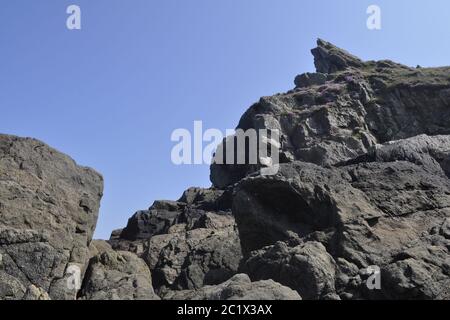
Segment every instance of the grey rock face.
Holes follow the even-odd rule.
[[[234,223],[234,219],[229,218],[228,226],[217,228],[201,228],[188,231],[175,232],[170,234],[152,237],[149,241],[148,249],[144,255],[144,259],[149,265],[152,270],[154,281],[154,286],[160,291],[186,289],[198,289],[205,285],[218,284],[228,279],[238,271],[240,261],[242,257],[239,239]]]
[[[234,276],[229,280],[219,285],[213,286],[206,286],[198,290],[172,291],[163,298],[170,300],[301,300],[301,298],[297,292],[281,285],[272,280],[268,280],[255,282],[252,283],[247,275],[243,274],[239,274]]]
[[[22,298],[24,300],[50,300],[48,293],[41,288],[38,288],[33,285],[30,285]]]
[[[154,292],[152,285],[152,279],[150,271],[145,262],[133,253],[129,252],[114,251],[104,243],[96,243],[93,250],[99,252],[90,261],[84,280],[83,287],[79,295],[79,299],[86,300],[159,300],[159,298]]]
[[[449,68],[412,68],[389,61],[364,61],[320,39],[317,48],[312,50],[317,72],[299,75],[295,81],[296,88],[286,93],[262,98],[243,115],[237,128],[278,130],[281,134],[280,169],[275,176],[261,175],[262,163],[237,165],[213,163],[211,167],[211,180],[215,188],[205,190],[191,189],[169,210],[160,216],[158,212],[146,213],[145,218],[136,215],[134,224],[141,227],[149,241],[139,247],[143,257],[154,273],[159,291],[164,297],[203,299],[220,297],[222,287],[206,287],[208,269],[199,257],[231,256],[240,246],[227,247],[224,252],[219,244],[228,239],[238,239],[243,252],[231,265],[237,265],[239,259],[241,268],[224,275],[222,280],[239,271],[247,273],[253,281],[271,279],[298,292],[304,299],[448,299],[449,275],[450,156],[450,93]],[[230,207],[239,232],[229,231],[234,222],[204,227],[197,223],[206,217],[229,217]],[[377,266],[381,273],[381,289],[373,290],[368,286],[370,266]],[[219,206],[217,200],[222,192],[225,197]]]
[[[328,169],[305,163],[295,163],[282,165],[279,175],[272,177],[255,176],[243,180],[237,187],[233,209],[237,222],[244,251],[248,257],[245,271],[255,280],[270,278],[297,290],[304,299],[331,298],[338,294],[343,298],[406,298],[447,299],[449,276],[447,266],[450,257],[448,253],[449,243],[446,237],[450,200],[449,194],[450,186],[449,180],[437,161],[430,167],[398,159],[391,162],[365,162]],[[314,259],[307,255],[299,261],[307,261],[306,266],[298,266],[299,262],[291,262],[293,255],[297,258],[303,254],[293,254],[300,247],[308,244],[321,242],[326,250],[314,249],[316,255],[321,251],[333,257],[326,262],[319,258],[321,269],[314,267]],[[367,277],[361,277],[360,272],[372,265],[380,266],[382,274],[382,290],[374,292],[367,290],[366,283]],[[409,141],[380,147],[380,155],[387,147],[397,156]],[[305,274],[304,269],[321,270],[326,275],[315,276],[313,271],[306,277],[288,277],[284,279],[283,275]],[[301,282],[311,280],[314,285],[328,289],[324,292],[307,289],[311,285]],[[426,278],[420,279],[410,273],[414,266]],[[427,158],[425,153],[417,153],[412,159]],[[263,246],[274,245],[279,241],[287,243],[267,248]],[[299,271],[293,271],[292,265],[297,265]],[[434,288],[424,283],[433,282]],[[431,141],[421,136],[421,141]],[[396,144],[398,149],[391,149]]]
[[[77,292],[67,286],[68,277],[67,270],[71,265],[76,266],[83,272],[89,257],[88,248],[96,224],[99,206],[103,188],[103,178],[91,169],[78,166],[72,159],[36,140],[5,135],[0,135],[0,254],[2,258],[0,275],[0,299],[17,298],[38,299],[50,297],[54,299],[75,299]]]
[[[176,202],[171,203],[167,202],[158,202],[148,211],[140,211],[134,214],[129,220],[127,227],[121,232],[121,238],[131,240],[147,239],[154,235],[166,233],[169,228],[176,223],[176,218],[178,218],[180,208]]]
[[[318,45],[316,48],[311,50],[314,57],[314,61],[316,68],[318,72],[327,73],[334,73],[338,71],[342,71],[350,67],[360,68],[364,66],[363,62],[358,58],[326,41],[319,39],[317,43]]]
[[[25,293],[25,288],[20,281],[16,278],[12,276],[1,270],[0,271],[0,290],[1,300],[18,300],[23,298]]]
[[[0,135],[0,299],[131,299],[212,299],[301,299],[410,299],[450,299],[450,68],[412,68],[389,61],[364,61],[320,39],[313,52],[317,73],[300,74],[295,81],[296,88],[285,93],[263,98],[246,111],[237,128],[277,130],[281,133],[280,168],[276,175],[261,174],[264,163],[238,165],[213,163],[211,169],[212,188],[188,188],[177,201],[157,201],[147,210],[139,211],[130,218],[125,229],[114,230],[109,241],[91,241],[102,190],[101,176],[90,170],[76,166],[72,160],[35,140]],[[68,270],[74,265],[79,268],[83,280],[81,290],[68,290]],[[379,287],[370,286],[373,267],[379,268]]]
[[[240,242],[234,218],[231,214],[231,197],[226,190],[191,188],[183,193],[182,197],[177,202],[169,201],[158,201],[147,211],[138,212],[130,219],[127,227],[121,231],[117,231],[109,241],[115,250],[127,250],[135,253],[145,260],[152,273],[154,287],[159,294],[164,294],[171,290],[198,289],[206,285],[217,285],[227,280],[232,276],[237,273],[242,256]]]
[[[327,79],[327,75],[322,73],[305,73],[300,75],[295,78],[294,82],[297,88],[307,87],[315,85],[322,85],[326,83]]]
[[[327,42],[319,40],[317,48],[313,52],[318,73],[300,75],[296,81],[297,88],[282,94],[261,98],[259,102],[250,107],[241,118],[237,128],[245,130],[252,129],[279,130],[281,135],[280,159],[282,163],[296,161],[310,162],[322,166],[332,166],[367,153],[378,144],[410,138],[423,134],[430,136],[450,134],[450,93],[449,68],[429,68],[415,69],[389,61],[372,61],[364,62]],[[249,174],[258,171],[262,166],[253,164],[241,165],[221,165],[214,162],[211,166],[211,180],[214,185],[222,188],[233,185]]]
[[[296,290],[305,299],[332,299],[337,298],[335,290],[336,264],[332,256],[328,254],[324,246],[318,242],[307,242],[298,246],[290,248],[288,245],[282,242],[278,242],[274,246],[268,247],[258,251],[254,251],[246,262],[245,269],[250,275],[253,280],[272,279],[280,283]]]
[[[187,228],[195,228],[202,227],[204,217],[207,211],[213,211],[223,213],[230,210],[231,206],[231,195],[222,190],[212,189],[190,188],[184,192],[179,201],[156,201],[149,210],[139,211],[129,219],[127,227],[122,230],[119,238],[132,241],[143,239],[148,239],[155,235],[164,234],[168,233],[169,229],[176,224],[187,224]]]
[[[447,218],[442,225],[441,229],[440,230],[440,234],[446,238],[448,241],[450,238],[450,218]]]

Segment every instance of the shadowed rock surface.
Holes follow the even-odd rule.
[[[133,214],[124,229],[113,231],[108,242],[95,242],[89,247],[101,193],[101,178],[90,170],[78,167],[68,158],[34,140],[0,135],[0,298],[7,299],[79,298],[84,299],[279,299],[450,299],[450,68],[413,68],[390,61],[364,61],[321,39],[312,51],[317,72],[297,75],[294,90],[261,99],[247,110],[240,120],[237,129],[263,129],[280,131],[279,169],[275,175],[266,175],[261,169],[271,168],[267,161],[235,165],[211,164],[211,189],[190,188],[176,201],[157,201],[148,209]],[[80,292],[67,292],[62,284],[67,282],[65,271],[71,262],[80,266],[84,280]],[[374,279],[369,270],[374,267],[380,270],[380,288],[373,289],[367,284]],[[215,160],[227,154],[216,153]]]
[[[368,152],[378,144],[412,137],[423,134],[431,136],[450,134],[450,112],[448,105],[450,98],[450,68],[412,68],[389,61],[374,61],[364,62],[327,42],[319,39],[317,48],[313,49],[318,74],[308,73],[297,77],[295,89],[285,93],[263,98],[247,110],[239,122],[238,129],[276,129],[280,131],[282,145],[280,155],[280,162],[303,161],[323,166],[333,166],[340,162],[354,158]],[[212,164],[211,169],[211,180],[216,187],[225,187],[238,182],[248,174],[257,171],[260,166],[250,165],[224,165]]]
[[[171,290],[198,289],[206,285],[218,285],[237,273],[242,258],[240,242],[234,218],[231,213],[231,199],[229,193],[223,190],[192,188],[184,192],[179,201],[156,201],[148,211],[140,211],[131,217],[126,228],[120,231],[115,232],[109,241],[115,249],[125,250],[133,252],[145,260],[152,273],[154,287],[159,294],[164,294]]]
[[[253,279],[271,279],[297,290],[304,299],[333,299],[337,298],[335,291],[336,268],[336,264],[333,258],[327,253],[326,249],[321,243],[311,241],[295,247],[290,247],[283,242],[279,242],[272,246],[264,248],[258,251],[254,251],[246,262],[245,269]]]

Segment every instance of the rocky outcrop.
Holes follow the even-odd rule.
[[[297,75],[294,90],[261,99],[242,116],[237,129],[263,129],[271,134],[264,141],[278,148],[279,168],[272,174],[266,173],[274,165],[260,154],[257,163],[221,164],[218,160],[227,156],[226,142],[238,139],[237,135],[228,137],[218,149],[211,167],[212,188],[190,188],[176,201],[157,201],[149,208],[133,215],[124,229],[114,230],[108,242],[96,241],[89,246],[101,195],[101,178],[91,170],[76,166],[72,160],[37,141],[0,135],[0,298],[5,299],[33,299],[64,298],[95,299],[309,299],[450,299],[450,68],[413,68],[389,61],[364,61],[320,39],[312,51],[317,72]],[[83,279],[81,291],[67,289],[68,271],[73,264],[79,267]],[[279,146],[272,136],[277,130],[280,135]]]
[[[79,270],[81,277],[89,259],[89,246],[97,220],[98,211],[103,189],[103,178],[91,169],[78,166],[73,160],[37,140],[0,134],[0,299],[40,299],[49,297],[53,299],[75,299],[78,290],[68,284],[72,275],[71,270]]]
[[[172,290],[198,289],[206,285],[216,285],[225,281],[238,272],[239,267],[242,256],[239,238],[234,218],[231,213],[231,199],[228,191],[212,189],[191,188],[185,192],[178,201],[156,201],[150,209],[145,211],[140,211],[131,217],[126,228],[113,234],[110,241],[114,249],[126,250],[136,253],[148,264],[153,276],[153,286],[160,295]]]
[[[244,255],[244,270],[253,280],[272,279],[297,290],[304,299],[448,299],[449,269],[450,255],[446,224],[449,216],[449,181],[450,93],[449,68],[411,68],[389,61],[363,61],[325,41],[319,40],[318,47],[312,50],[318,73],[302,74],[295,79],[296,88],[286,93],[263,98],[243,115],[237,129],[265,129],[281,131],[280,169],[276,175],[268,176],[260,172],[261,166],[252,164],[235,166],[215,164],[211,165],[211,180],[215,186],[233,188],[233,211],[238,227]],[[381,290],[369,290],[367,268],[374,265],[381,269]]]
[[[311,50],[314,57],[314,63],[318,73],[331,74],[335,73],[339,71],[343,71],[351,67],[356,68],[360,68],[364,67],[364,63],[360,59],[324,40],[318,38],[317,47]]]
[[[213,286],[206,286],[198,290],[172,291],[164,297],[164,299],[173,300],[301,300],[301,298],[297,292],[281,285],[272,280],[268,280],[255,282],[252,283],[247,275],[243,274],[239,274],[234,276],[229,280],[219,285]]]
[[[152,279],[150,271],[144,261],[131,252],[115,251],[107,244],[102,242],[95,242],[92,249],[97,254],[91,258],[89,264],[84,280],[82,288],[79,294],[79,299],[86,300],[159,300],[159,298],[154,292],[152,285]]]
[[[218,284],[228,279],[237,272],[241,258],[239,240],[234,224],[234,220],[230,219],[232,223],[227,227],[216,229],[201,228],[192,230],[172,233],[167,235],[157,236],[150,239],[148,249],[145,254],[144,259],[152,269],[155,278],[154,283],[155,287],[160,289],[195,289],[200,288],[205,285]]]
[[[430,136],[450,134],[450,112],[448,105],[450,98],[450,82],[448,78],[450,68],[412,68],[389,61],[374,61],[364,62],[327,42],[319,40],[317,49],[313,49],[318,74],[307,73],[296,77],[296,88],[286,93],[262,98],[242,116],[237,129],[256,129],[279,130],[281,137],[280,162],[300,161],[313,163],[322,166],[332,166],[367,153],[377,145],[391,141],[410,138],[423,134]],[[213,163],[211,167],[211,180],[216,187],[226,187],[238,182],[250,173],[258,171],[261,165],[222,165]]]
[[[328,254],[325,247],[319,242],[310,241],[294,247],[289,247],[285,242],[278,242],[273,246],[267,247],[257,251],[252,252],[248,260],[246,261],[244,270],[251,275],[252,279],[272,279],[278,282],[296,290],[305,299],[339,299],[335,292],[336,270],[336,264],[332,256]]]
[[[399,279],[408,274],[409,267],[404,266],[402,261],[410,256],[404,252],[422,252],[416,258],[422,274],[437,287],[434,291],[421,291],[429,288],[422,279],[421,286],[409,283],[402,286],[411,288],[411,294],[399,288],[394,295],[390,290],[382,291],[383,298],[446,298],[445,294],[450,279],[447,267],[450,257],[448,253],[449,243],[445,236],[446,222],[450,213],[449,181],[440,164],[430,155],[423,152],[426,148],[425,144],[413,156],[404,149],[411,141],[381,146],[376,153],[361,158],[369,161],[329,169],[306,163],[298,162],[282,165],[279,175],[272,177],[257,176],[246,178],[237,186],[233,209],[237,222],[244,251],[250,257],[247,261],[247,271],[253,280],[270,278],[299,291],[304,299],[325,297],[304,287],[310,287],[301,282],[306,280],[300,276],[291,278],[292,273],[306,274],[303,268],[324,271],[327,276],[315,276],[313,271],[306,278],[316,284],[328,288],[327,293],[332,292],[330,283],[335,282],[334,270],[339,270],[339,259],[351,264],[350,273],[343,272],[346,285],[350,279],[356,277],[351,285],[359,284],[358,293],[363,298],[371,298],[371,292],[365,292],[365,282],[357,276],[371,265],[380,266],[383,276],[383,289],[398,285]],[[299,271],[292,271],[292,256],[299,258],[302,254],[299,246],[316,246],[300,261],[307,261],[306,266],[298,267]],[[336,289],[344,297],[354,297],[355,293],[344,286]],[[317,264],[322,268],[314,267],[314,259],[310,252],[319,255],[322,250],[323,256]],[[384,162],[372,161],[375,155],[383,155]],[[264,249],[264,247],[284,240],[284,244]],[[421,137],[413,141],[433,141],[430,137]],[[415,160],[411,162],[398,158],[405,156]],[[278,278],[277,274],[281,276],[289,275],[288,279]],[[426,160],[422,166],[416,159]],[[396,280],[392,279],[392,273],[398,274]],[[394,157],[390,162],[387,153]],[[317,241],[324,245],[317,247]],[[432,274],[435,279],[427,278]]]
[[[221,164],[216,161],[226,157],[226,149],[219,149],[211,166],[211,178],[214,188],[202,191],[200,198],[197,190],[190,190],[178,203],[156,203],[150,212],[136,213],[121,236],[134,241],[150,238],[142,247],[143,256],[158,279],[157,287],[165,284],[160,292],[164,297],[203,299],[219,297],[223,286],[202,288],[209,268],[198,262],[198,256],[225,256],[219,243],[239,237],[240,246],[227,247],[225,257],[242,249],[239,271],[231,267],[233,272],[245,272],[254,281],[273,280],[296,291],[305,299],[449,299],[449,266],[450,164],[450,93],[449,68],[412,68],[389,61],[364,61],[321,39],[312,51],[317,72],[296,76],[294,89],[286,93],[262,98],[242,116],[237,129],[278,130],[281,135],[279,152],[280,168],[275,175],[262,174],[263,163]],[[229,212],[233,214],[224,216],[235,220],[237,232],[223,234],[224,228],[216,234],[217,241],[202,241],[213,228],[197,228],[198,221],[221,210]],[[381,289],[368,286],[372,266],[380,269]],[[218,206],[215,200],[207,200],[208,208],[199,208],[200,199],[216,199],[222,190],[226,196],[225,206]],[[184,277],[186,270],[202,275],[195,281],[185,282],[193,276]],[[205,250],[202,243],[213,244]]]

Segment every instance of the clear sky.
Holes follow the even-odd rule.
[[[171,161],[170,154],[174,143],[169,139],[173,130],[179,128],[193,129],[193,120],[202,120],[205,128],[229,129],[235,127],[242,113],[260,97],[292,89],[294,77],[300,73],[314,70],[310,51],[318,36],[332,42],[367,60],[387,58],[413,66],[427,66],[450,65],[450,1],[376,0],[213,0],[1,0],[0,8],[0,132],[37,138],[70,155],[80,164],[92,167],[102,173],[105,179],[105,189],[96,234],[96,238],[109,238],[111,230],[126,226],[127,219],[137,210],[148,208],[155,199],[177,199],[188,186],[210,186],[208,166],[175,166]],[[66,8],[72,4],[80,5],[82,13],[82,29],[70,31],[66,28]],[[381,7],[382,30],[371,31],[366,28],[366,9],[371,3]]]

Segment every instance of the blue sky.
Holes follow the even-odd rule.
[[[194,120],[202,120],[205,128],[229,129],[235,127],[242,113],[260,97],[292,89],[294,77],[300,73],[314,70],[312,57],[309,52],[318,36],[332,42],[367,60],[387,58],[411,65],[433,66],[450,65],[450,42],[447,38],[450,30],[450,2],[446,0],[417,1],[407,0],[344,0],[338,1],[302,0],[72,0],[1,0],[0,8],[0,132],[37,138],[70,155],[80,164],[90,166],[102,173],[105,179],[105,190],[96,234],[96,238],[108,238],[112,230],[126,225],[127,220],[136,210],[148,208],[155,199],[177,199],[188,186],[210,186],[208,166],[174,166],[169,156],[174,143],[169,139],[173,130],[179,128],[192,129]],[[373,3],[382,9],[382,30],[372,32],[366,28],[366,8]],[[66,29],[66,8],[72,4],[80,5],[82,12],[82,30],[70,31]]]

